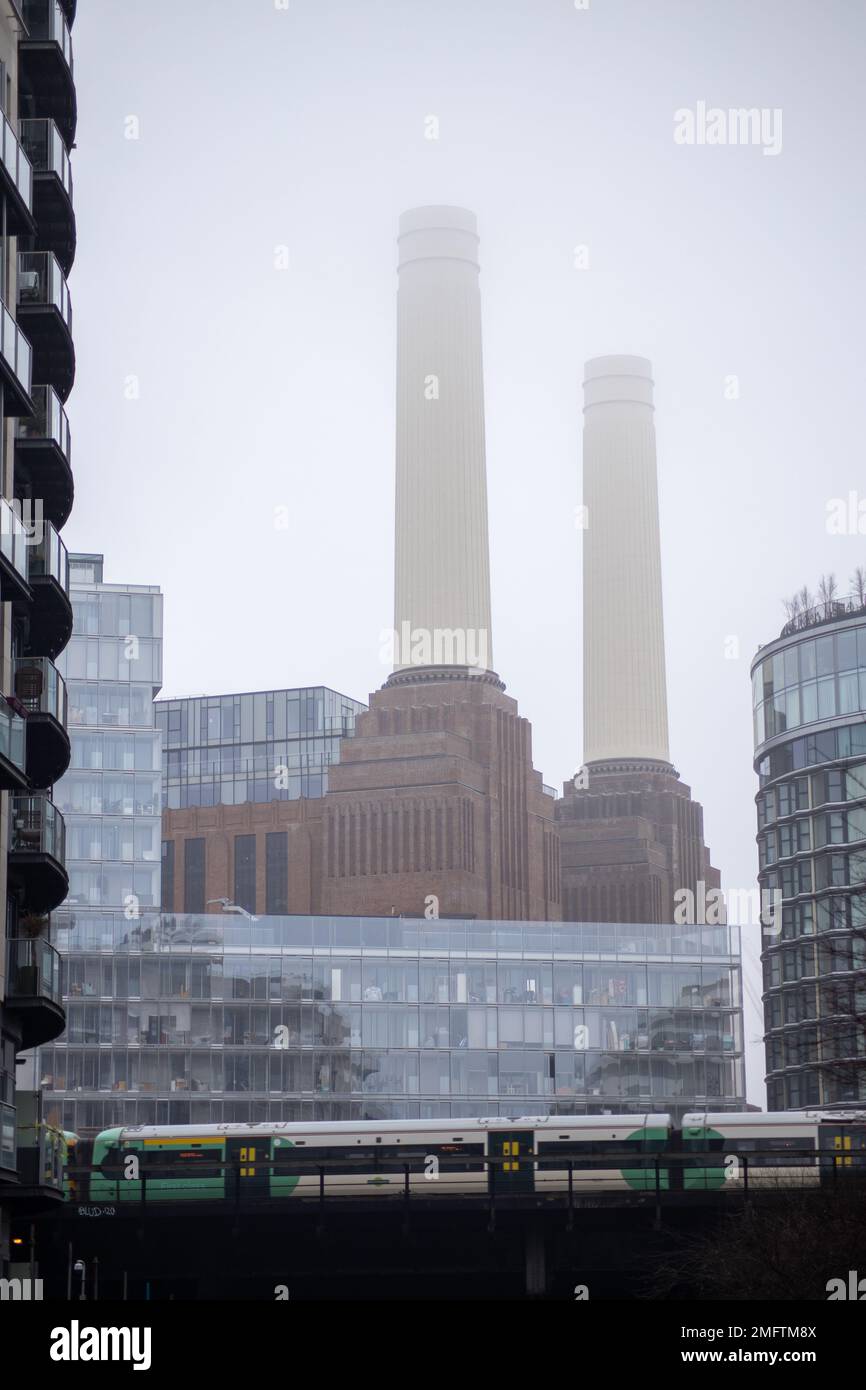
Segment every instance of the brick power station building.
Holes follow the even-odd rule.
[[[164,817],[163,910],[178,912],[218,911],[225,899],[252,913],[422,916],[433,897],[440,915],[495,920],[670,922],[677,889],[720,884],[703,841],[703,812],[669,761],[653,398],[650,362],[637,357],[602,357],[586,364],[583,486],[590,520],[584,538],[585,775],[555,800],[532,765],[531,730],[492,665],[478,242],[473,214],[454,208],[421,208],[403,215],[399,241],[395,609],[395,671],[365,707],[329,692],[342,705],[307,731],[320,744],[318,773],[306,777],[304,761],[274,739],[285,691],[215,698],[214,703],[259,701],[262,738],[244,737],[234,714],[205,725],[200,701],[169,701],[157,707],[164,737],[167,807]],[[176,794],[172,771],[211,768],[207,792]],[[443,636],[462,645],[465,661],[434,656]]]

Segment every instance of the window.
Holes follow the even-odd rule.
[[[234,902],[251,913],[256,911],[256,835],[237,835],[234,842]]]
[[[288,913],[288,832],[274,832],[266,834],[266,913],[270,915],[284,915]]]
[[[184,900],[183,911],[189,913],[203,913],[205,909],[205,842],[203,838],[184,840]]]

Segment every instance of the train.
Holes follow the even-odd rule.
[[[755,1187],[819,1185],[843,1175],[866,1174],[866,1112],[700,1112],[687,1113],[678,1124],[664,1113],[388,1121],[232,1124],[188,1126],[135,1126],[107,1129],[90,1139],[67,1134],[66,1199],[76,1203],[195,1201],[226,1202],[249,1196],[267,1198],[375,1197],[410,1192],[438,1195],[530,1194],[737,1190]]]

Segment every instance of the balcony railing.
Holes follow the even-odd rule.
[[[27,38],[34,42],[54,42],[59,46],[68,67],[72,72],[73,64],[72,37],[63,11],[57,0],[24,0],[23,15],[27,30]]]
[[[30,581],[48,578],[55,580],[68,598],[69,592],[69,564],[67,548],[52,523],[44,522],[40,539],[29,547],[29,564],[28,577]]]
[[[61,814],[46,795],[22,796],[12,796],[11,803],[9,837],[9,850],[11,854],[48,855],[63,865],[65,861],[65,824]]]
[[[65,142],[55,122],[49,118],[25,119],[19,121],[20,142],[22,158],[32,166],[32,171],[38,174],[49,173],[56,175],[71,200],[73,191],[71,163]],[[32,173],[28,171],[25,176],[29,193],[32,182]]]
[[[53,662],[43,657],[21,657],[14,660],[14,685],[15,695],[29,714],[51,716],[65,728],[67,723],[67,694],[65,682]]]
[[[5,171],[18,193],[21,200],[28,212],[32,211],[33,171],[30,159],[6,117],[0,112],[0,155]]]
[[[72,328],[72,306],[67,282],[56,256],[49,252],[25,252],[18,255],[18,303],[21,308],[33,306],[56,308],[71,334]]]
[[[0,695],[0,755],[24,776],[26,764],[26,721],[12,707],[4,696]]]
[[[60,976],[60,956],[56,949],[41,938],[13,938],[7,941],[7,969],[6,992],[7,1000],[13,1003],[16,998],[43,998],[59,1005],[61,1001]]]
[[[29,556],[28,533],[22,521],[10,503],[4,498],[0,497],[0,554],[16,572],[26,586],[28,581],[29,569]]]
[[[16,1111],[13,1106],[3,1103],[0,1107],[0,1169],[16,1171]]]
[[[28,340],[18,327],[12,315],[4,304],[0,300],[0,354],[24,396],[28,411],[31,385],[32,357],[32,350]],[[22,413],[16,409],[13,413]]]
[[[44,385],[32,386],[32,397],[34,408],[34,415],[19,417],[16,423],[16,437],[23,440],[52,442],[57,445],[67,462],[71,462],[71,438],[68,418],[58,394],[52,387]]]

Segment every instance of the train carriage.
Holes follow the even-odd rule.
[[[71,1166],[65,1190],[72,1201],[226,1201],[246,1198],[388,1197],[408,1191],[425,1195],[558,1194],[571,1189],[574,1193],[744,1191],[753,1188],[812,1186],[851,1174],[866,1176],[866,1112],[697,1112],[687,1114],[678,1128],[667,1114],[556,1116],[509,1118],[126,1127],[103,1131],[93,1141],[68,1135]]]
[[[567,1191],[570,1178],[574,1191],[654,1190],[668,1185],[667,1168],[659,1162],[671,1135],[670,1115],[649,1115],[530,1117],[519,1119],[485,1119],[297,1124],[289,1123],[169,1127],[143,1126],[103,1131],[94,1141],[89,1196],[93,1201],[141,1201],[144,1178],[147,1200],[221,1200],[245,1193],[281,1197],[362,1196],[409,1191],[477,1195],[491,1188],[496,1193]]]

